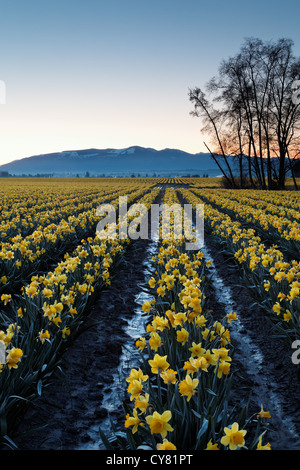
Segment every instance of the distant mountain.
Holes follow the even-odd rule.
[[[40,155],[19,159],[0,166],[0,172],[8,172],[14,176],[45,174],[56,176],[84,176],[87,172],[92,176],[130,176],[133,174],[136,176],[152,176],[155,174],[158,176],[180,176],[190,174],[194,174],[214,176],[220,175],[220,170],[210,155],[206,153],[191,154],[177,149],[172,149],[156,150],[152,148],[146,148],[138,146],[134,146],[123,149],[93,149],[64,151],[60,152]]]

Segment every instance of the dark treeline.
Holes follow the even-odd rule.
[[[284,189],[288,172],[293,177],[295,188],[298,189],[293,169],[294,164],[300,154],[300,92],[297,88],[300,84],[300,58],[295,58],[292,53],[293,43],[290,39],[280,39],[276,42],[264,42],[258,38],[246,39],[239,52],[235,56],[223,61],[220,65],[217,76],[212,78],[206,85],[205,92],[197,87],[189,90],[189,98],[195,107],[190,114],[201,118],[203,126],[202,131],[208,133],[211,139],[211,143],[205,145],[221,171],[228,186],[233,188],[249,186],[264,189]],[[232,160],[236,163],[238,178],[233,168]]]

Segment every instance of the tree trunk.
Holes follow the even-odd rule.
[[[232,188],[235,188],[236,186],[233,179],[232,180],[229,178],[228,177],[222,168],[219,164],[216,157],[215,156],[211,151],[205,142],[204,143],[204,144],[208,150],[214,160],[218,166],[220,170],[226,179],[229,184]]]

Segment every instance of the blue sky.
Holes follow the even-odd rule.
[[[246,37],[258,37],[265,40],[275,40],[286,36],[294,41],[294,55],[300,56],[300,0],[271,1],[267,0],[238,1],[166,0],[38,0],[0,0],[0,78],[6,85],[6,104],[0,104],[0,164],[28,156],[71,149],[98,148],[123,148],[133,145],[157,148],[177,148],[193,153],[205,150],[203,144],[204,137],[200,133],[200,121],[188,115],[192,108],[188,98],[188,89],[197,86],[202,87],[217,71],[221,60],[237,53]]]

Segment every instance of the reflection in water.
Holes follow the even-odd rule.
[[[135,346],[135,341],[139,338],[144,335],[145,329],[145,314],[141,307],[146,300],[152,300],[152,295],[146,291],[140,290],[135,297],[135,302],[137,306],[130,320],[125,319],[128,324],[124,330],[128,337],[127,341],[122,346],[122,352],[117,370],[114,372],[112,384],[109,389],[103,389],[104,395],[101,406],[108,411],[108,416],[101,420],[101,429],[108,439],[113,436],[111,429],[111,422],[109,416],[111,414],[120,407],[126,390],[126,379],[129,375],[131,369],[138,366],[141,358],[139,350]],[[158,252],[158,230],[156,228],[147,248],[143,265],[145,280],[154,273],[154,268],[152,262],[152,257]],[[104,450],[105,448],[100,437],[99,430],[99,424],[96,417],[95,424],[86,431],[90,438],[88,442],[82,444],[78,450]]]

